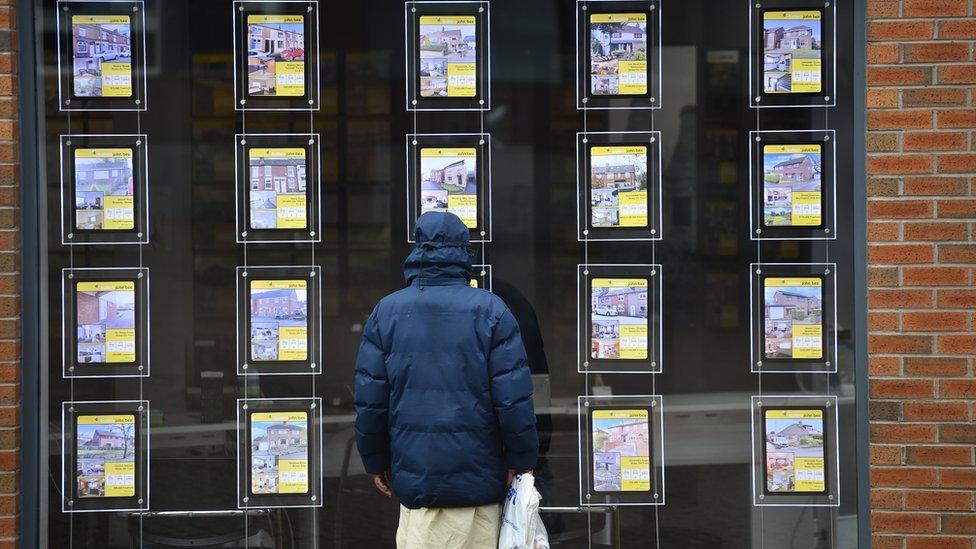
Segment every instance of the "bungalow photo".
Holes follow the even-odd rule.
[[[822,281],[818,278],[770,278],[764,280],[764,357],[774,359],[823,359],[822,316]]]
[[[308,340],[307,317],[308,309],[306,280],[274,280],[251,280],[250,285],[250,361],[304,361],[308,359]]]
[[[133,168],[133,150],[126,148],[117,149],[76,149],[74,153],[75,230],[132,230],[135,226],[135,214]]]
[[[591,283],[591,359],[648,359],[648,279],[632,279],[594,278]]]
[[[615,410],[593,410],[592,415],[592,428],[593,490],[599,492],[616,492],[649,491],[651,487],[651,473],[649,415],[647,410]]]
[[[767,11],[763,13],[763,88],[765,93],[818,93],[822,91],[822,60],[821,11]]]
[[[302,494],[309,492],[308,437],[308,418],[306,412],[257,412],[250,415],[251,494]]]
[[[766,492],[823,492],[825,488],[824,422],[822,410],[764,410]]]
[[[476,16],[454,16],[426,15],[420,17],[418,44],[419,58],[420,96],[424,98],[449,97],[476,97],[477,91],[476,50],[477,46],[476,23]]]
[[[763,147],[763,205],[764,209],[763,222],[764,226],[819,226],[822,222],[822,149],[820,144],[767,145]]]
[[[421,189],[419,198],[421,214],[431,211],[446,211],[457,215],[468,228],[472,229],[478,227],[477,174],[477,148],[422,148],[420,152]]]
[[[590,16],[590,92],[594,95],[645,95],[648,91],[647,36],[647,16],[643,13],[595,13]]]
[[[307,189],[306,152],[304,148],[253,148],[248,151],[249,175],[249,197],[250,229],[258,230],[279,229],[303,229],[308,226],[307,211]]]
[[[303,15],[247,15],[247,91],[250,96],[286,96],[290,97],[303,96],[305,91],[305,20]]]
[[[78,97],[131,97],[132,91],[131,30],[129,15],[73,15],[72,19],[73,77],[73,94]]]
[[[78,282],[76,288],[76,331],[77,359],[78,363],[133,363],[136,359],[136,338],[135,283],[131,281],[92,281],[90,282]]]
[[[135,450],[135,416],[131,414],[97,416],[93,415],[82,415],[77,418],[75,437],[77,446],[75,479],[78,498],[131,497],[135,496]]]
[[[596,227],[646,227],[648,223],[648,199],[647,146],[595,146],[590,148],[590,182],[591,226]]]

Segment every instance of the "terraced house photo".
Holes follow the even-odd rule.
[[[253,280],[250,286],[250,358],[255,361],[307,360],[307,306],[307,280]]]
[[[131,29],[129,17],[120,15],[109,16],[91,15],[77,15],[72,17],[73,75],[73,94],[78,97],[123,97],[132,96]]]
[[[75,153],[74,184],[75,192],[75,230],[128,230],[134,228],[135,218],[133,167],[133,155],[131,149],[77,149]]]
[[[304,17],[300,15],[248,15],[247,20],[248,25],[247,34],[247,91],[250,96],[300,96],[305,93],[304,68],[305,54],[305,34]]]

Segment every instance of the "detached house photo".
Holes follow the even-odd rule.
[[[449,195],[477,195],[477,158],[473,155],[463,155],[440,156],[425,155],[422,149],[420,168],[421,177],[420,202],[420,214],[430,211],[448,211]]]
[[[822,154],[818,152],[797,153],[781,152],[773,153],[763,152],[763,190],[764,222],[765,226],[787,226],[793,224],[792,216],[794,212],[793,200],[795,193],[822,193]]]
[[[590,66],[591,92],[595,95],[615,95],[620,93],[620,80],[621,76],[620,61],[647,61],[647,43],[646,22],[608,22],[608,23],[590,23]]]
[[[274,418],[275,414],[263,414],[271,417],[272,421],[251,421],[251,492],[255,494],[272,494],[292,492],[296,490],[282,489],[283,479],[291,483],[304,484],[306,492],[308,483],[308,440],[307,425],[305,421],[279,421]],[[297,478],[289,478],[284,475],[293,475],[296,468],[300,471]],[[286,467],[282,467],[282,462],[291,462],[285,463]],[[286,473],[283,469],[290,469]]]
[[[765,357],[770,358],[792,358],[794,330],[797,325],[820,325],[822,321],[822,287],[766,287],[764,291],[764,305]]]
[[[251,360],[265,360],[270,361],[279,360],[281,333],[282,328],[294,327],[307,329],[307,290],[303,288],[260,288],[252,287],[250,298],[250,328]]]
[[[817,19],[782,19],[770,18],[768,12],[764,21],[763,36],[763,88],[766,93],[788,93],[793,91],[794,59],[821,59],[821,21]]]

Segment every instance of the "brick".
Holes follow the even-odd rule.
[[[976,443],[976,427],[970,423],[962,423],[958,424],[940,424],[938,428],[939,442],[972,443]]]
[[[976,165],[976,153],[970,154],[956,154],[940,155],[938,158],[938,169],[939,173],[971,173]]]
[[[899,179],[892,177],[869,177],[867,183],[867,195],[870,197],[895,197],[900,195],[899,184]]]
[[[934,384],[932,380],[918,379],[874,379],[870,381],[870,393],[873,398],[894,398],[903,397],[924,398],[934,396]]]
[[[899,107],[899,101],[898,90],[894,88],[876,88],[870,87],[867,91],[866,105],[870,108],[876,108]]]
[[[967,329],[969,325],[969,315],[964,312],[940,312],[908,312],[904,313],[903,325],[903,330],[910,332],[954,332],[963,331]]]
[[[952,446],[948,445],[919,445],[906,448],[906,454],[907,462],[912,465],[971,465],[973,462],[973,449],[971,446],[963,445]],[[922,508],[912,504],[912,508]]]
[[[869,419],[872,421],[900,421],[902,414],[900,401],[874,400],[869,401]],[[872,384],[873,388],[875,383],[880,380],[875,380]]]
[[[901,465],[903,462],[903,450],[901,446],[897,445],[888,445],[872,444],[869,446],[870,456],[870,463],[873,465]],[[898,469],[892,469],[893,471]]]
[[[938,336],[938,353],[954,354],[963,354],[976,355],[976,333],[969,335],[942,335]]]
[[[904,508],[904,491],[891,489],[871,489],[871,509],[899,510]]]
[[[896,535],[881,535],[874,533],[872,534],[871,545],[872,549],[905,549],[904,545],[905,543],[905,537]]]
[[[972,40],[976,33],[976,19],[965,19],[967,20],[941,21],[939,24],[939,38],[946,39],[957,39]]]
[[[868,169],[869,173],[877,175],[922,174],[932,172],[934,163],[932,157],[928,155],[912,155],[901,154],[897,155],[873,155],[868,157]],[[950,158],[951,165],[956,166],[956,159]],[[951,173],[952,170],[948,169],[944,170]],[[955,156],[969,156],[967,155],[952,155]]]
[[[976,109],[970,108],[952,109],[940,110],[936,112],[937,126],[941,128],[971,128],[976,127]]]
[[[876,244],[869,246],[868,252],[868,262],[876,264],[887,264],[891,265],[900,264],[910,264],[929,263],[933,261],[934,255],[934,246],[929,244]]]
[[[976,83],[976,64],[968,64],[966,65],[952,65],[940,66],[938,70],[938,84],[971,84]]]
[[[870,470],[871,485],[879,487],[936,487],[936,475],[934,469],[930,468],[910,467],[875,467]]]
[[[897,286],[899,283],[898,267],[881,267],[869,266],[868,271],[868,283],[869,287],[884,287]]]
[[[918,17],[922,18],[931,17],[939,17],[962,16],[967,15],[968,4],[966,0],[905,0],[903,7],[903,17]]]
[[[942,308],[965,308],[967,309],[976,308],[976,290],[938,290],[938,306]]]
[[[872,242],[885,242],[898,241],[900,238],[900,228],[898,223],[890,222],[886,223],[874,222],[868,224],[868,240]]]
[[[952,488],[963,488],[976,489],[976,468],[967,468],[955,469],[947,468],[939,470],[939,485],[943,487]]]
[[[866,147],[868,152],[896,152],[900,150],[900,145],[899,134],[894,132],[888,133],[877,132],[867,133]]]
[[[884,22],[874,21],[868,23],[868,39],[870,42],[883,41],[897,41],[901,40],[910,41],[919,41],[931,39],[934,35],[934,23],[930,21],[888,21]]]
[[[946,62],[964,62],[970,60],[970,49],[968,44],[959,42],[933,42],[929,43],[920,43],[906,44],[902,46],[905,63]]]
[[[953,510],[957,511],[966,510],[971,510],[973,505],[972,493],[962,491],[930,490],[917,490],[906,492],[905,504],[907,508],[915,510]]]
[[[887,443],[936,442],[936,428],[934,425],[922,424],[875,424],[870,425],[871,441]]]
[[[938,535],[934,536],[907,536],[905,549],[972,549],[972,538],[957,536],[953,537],[944,535]]]
[[[917,88],[906,89],[901,92],[902,105],[906,107],[939,106],[965,105],[967,100],[967,92],[965,88],[929,87]]]
[[[872,199],[868,201],[868,216],[870,220],[887,219],[908,219],[929,218],[933,217],[935,211],[932,202],[928,200],[896,200]]]
[[[877,532],[925,533],[933,533],[937,531],[937,518],[934,514],[916,513],[888,512],[873,512],[871,515],[872,527],[872,531]]]
[[[976,514],[962,514],[956,515],[950,514],[942,515],[942,532],[948,533],[967,534],[976,534]]]
[[[880,289],[870,289],[868,297],[869,307],[873,309],[907,309],[928,308],[932,307],[933,301],[933,293],[929,290],[919,290],[897,289],[886,290]]]
[[[939,387],[939,395],[943,398],[959,398],[976,399],[976,379],[957,380],[951,379],[941,380]]]
[[[967,360],[958,358],[932,357],[909,357],[905,359],[904,369],[906,375],[913,376],[925,376],[940,377],[965,376],[968,371]]]
[[[943,218],[959,218],[972,219],[976,218],[976,199],[951,199],[949,200],[937,200],[937,207],[938,217]],[[973,169],[976,169],[976,164],[974,164]]]
[[[969,264],[976,263],[976,245],[968,245],[940,244],[938,247],[939,251],[938,256],[939,263],[962,263]]]
[[[867,15],[869,19],[893,18],[899,16],[900,6],[900,1],[896,0],[868,0],[867,5]]]
[[[905,109],[894,111],[868,111],[868,130],[894,130],[918,128],[928,128],[932,127],[933,118],[932,111],[920,109]]]
[[[895,43],[875,43],[867,45],[867,61],[869,65],[882,64],[888,64],[897,63],[900,58],[900,51],[899,44]]]
[[[904,267],[902,273],[902,281],[905,286],[964,286],[969,284],[969,269],[965,267],[952,267],[927,266],[923,267]]]
[[[911,401],[903,403],[902,409],[903,419],[906,421],[964,421],[968,419],[969,415],[969,410],[966,402],[924,401]]]
[[[878,356],[869,356],[868,361],[869,375],[874,376],[896,376],[901,374],[901,358],[894,356]]]
[[[967,133],[963,132],[943,132],[906,132],[903,138],[903,149],[906,151],[962,151],[967,149],[968,143]]]
[[[903,229],[903,237],[905,241],[967,241],[969,232],[966,223],[962,222],[912,222],[910,223],[905,223]],[[870,229],[871,224],[869,224],[869,233]]]
[[[900,327],[900,314],[896,312],[868,312],[868,328],[870,332],[887,331],[897,331]]]
[[[897,85],[897,86],[918,85],[927,85],[932,83],[932,69],[928,67],[884,66],[869,67],[867,74],[867,85],[872,86]]]

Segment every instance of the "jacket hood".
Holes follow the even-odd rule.
[[[469,280],[472,264],[473,254],[469,246],[469,230],[456,215],[445,212],[427,212],[418,219],[414,233],[416,244],[404,263],[404,272],[407,283],[412,285],[416,279],[420,285],[434,285],[461,282],[465,283]]]

